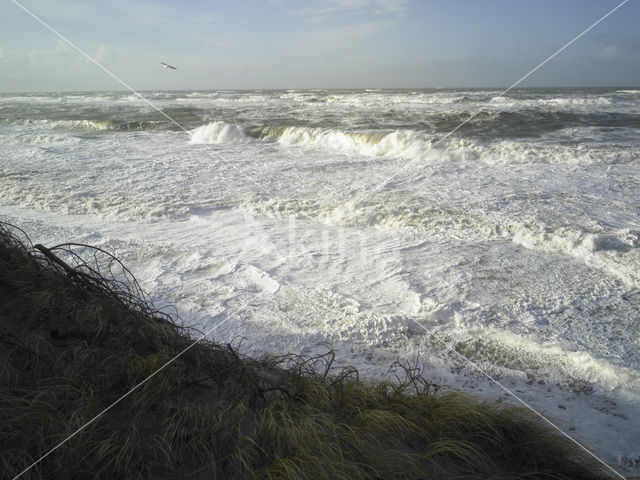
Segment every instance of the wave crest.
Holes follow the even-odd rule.
[[[252,127],[245,130],[238,125],[217,121],[190,131],[191,143],[218,144],[244,144],[254,140],[273,141],[285,146],[319,147],[351,154],[356,154],[370,157],[395,156],[406,158],[416,158],[431,149],[432,142],[423,134],[412,130],[384,132],[376,131],[351,132],[342,130],[313,127],[300,127],[290,126],[272,127],[268,126],[260,127]]]
[[[401,131],[397,130],[389,132],[377,131],[349,132],[336,129],[329,129],[313,127],[264,127],[248,129],[246,133],[254,138],[274,140],[283,145],[298,145],[315,147],[320,146],[351,153],[374,157],[390,155],[414,158],[418,156],[431,148],[431,141],[421,134],[412,130]]]
[[[202,126],[190,131],[191,143],[202,144],[218,144],[241,143],[246,143],[250,140],[245,134],[241,127],[235,124],[230,124],[223,121],[218,121]]]

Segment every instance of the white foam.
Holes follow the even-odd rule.
[[[246,144],[257,138],[266,141],[275,141],[285,147],[299,147],[317,149],[367,157],[391,157],[432,162],[483,162],[489,165],[529,164],[533,163],[556,164],[630,163],[640,161],[640,155],[632,149],[614,149],[608,144],[571,145],[549,142],[545,144],[530,140],[526,141],[504,140],[487,143],[466,139],[451,138],[435,145],[437,137],[413,130],[375,131],[350,131],[312,127],[260,127],[244,130],[238,125],[217,121],[190,131],[192,143],[227,144]],[[569,129],[560,133],[585,142],[586,132]],[[589,134],[598,135],[591,140],[596,141],[605,133],[597,134],[589,129]]]
[[[296,145],[327,148],[367,156],[400,156],[404,158],[415,158],[430,149],[431,141],[414,131],[372,132],[346,132],[341,130],[303,127],[288,127],[283,129],[267,130],[266,136],[276,138],[281,145]]]
[[[600,233],[592,232],[573,227],[561,226],[553,228],[540,222],[532,222],[520,223],[508,222],[500,226],[501,233],[507,236],[514,242],[531,249],[567,254],[620,279],[626,284],[630,286],[640,285],[640,231],[628,229],[613,229],[607,232]]]
[[[493,365],[501,364],[507,368],[532,373],[548,382],[559,383],[569,388],[597,389],[599,393],[619,392],[624,400],[630,403],[640,402],[640,373],[634,370],[609,363],[606,359],[598,358],[586,351],[570,351],[565,344],[558,342],[542,342],[536,337],[517,336],[507,332],[493,329],[483,329],[469,332],[460,333],[464,337],[471,337],[473,341],[467,340],[472,347],[463,351],[473,359],[484,359],[483,363],[487,366],[487,359]]]
[[[248,143],[250,140],[239,126],[234,124],[230,124],[223,121],[217,121],[212,123],[199,127],[189,132],[191,137],[191,143],[212,144],[243,143]]]
[[[101,131],[113,129],[115,125],[114,122],[108,121],[95,121],[82,119],[80,120],[50,120],[44,119],[30,120],[17,120],[7,122],[11,125],[15,125],[30,128],[28,129],[49,130],[69,130],[92,131]]]

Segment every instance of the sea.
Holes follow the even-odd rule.
[[[640,475],[640,88],[575,88],[563,89],[442,89],[252,90],[43,93],[0,94],[0,219],[22,228],[33,241],[50,247],[70,241],[109,250],[127,266],[157,307],[173,306],[181,321],[250,356],[315,355],[334,349],[336,367],[354,366],[364,380],[402,379],[407,367],[445,391],[462,390],[486,401],[528,406],[622,474]]]

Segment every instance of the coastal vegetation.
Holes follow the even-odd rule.
[[[193,345],[200,334],[180,324],[179,316],[155,309],[128,270],[108,252],[83,245],[33,246],[22,230],[0,222],[0,467],[7,478],[42,479],[179,479],[593,479],[608,478],[605,469],[575,445],[553,431],[524,409],[497,403],[484,402],[458,392],[443,392],[408,365],[401,366],[398,381],[375,382],[360,378],[356,369],[334,369],[334,353],[329,345],[325,354],[311,357],[275,352],[273,356],[257,359],[245,357],[236,347],[206,338]]]

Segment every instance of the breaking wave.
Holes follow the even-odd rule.
[[[451,137],[443,141],[438,141],[441,136],[418,130],[368,131],[349,131],[327,128],[299,126],[285,126],[275,127],[267,126],[243,128],[239,125],[222,121],[216,121],[190,131],[192,144],[245,144],[258,141],[274,142],[286,147],[300,147],[366,157],[389,157],[444,162],[458,161],[469,162],[481,162],[490,165],[529,164],[619,164],[634,163],[640,160],[640,155],[633,149],[612,149],[609,145],[596,142],[587,146],[577,145],[573,131],[563,130],[559,138],[562,142],[540,144],[535,142],[506,139],[484,142],[480,140]]]
[[[170,122],[158,121],[144,121],[108,120],[97,120],[75,119],[67,120],[35,119],[21,119],[17,120],[6,120],[7,125],[14,125],[24,127],[35,127],[41,130],[92,131],[129,131],[148,130],[165,129]]]
[[[412,130],[384,132],[369,131],[359,132],[349,132],[336,129],[330,129],[306,127],[264,127],[248,129],[246,133],[253,138],[274,140],[285,146],[298,145],[317,147],[327,147],[337,150],[368,156],[382,156],[389,155],[414,158],[431,149],[432,141],[423,134]]]
[[[241,143],[246,143],[250,140],[239,126],[234,124],[230,124],[223,121],[217,121],[197,128],[189,132],[191,137],[191,143],[204,144],[218,144]]]
[[[316,147],[373,157],[390,155],[408,158],[415,158],[431,149],[432,141],[423,134],[412,130],[384,132],[365,131],[361,132],[351,132],[334,129],[289,126],[277,127],[253,127],[243,130],[240,126],[221,121],[217,121],[191,131],[191,142],[209,144],[246,143],[257,140],[273,141],[285,146],[293,146]]]

